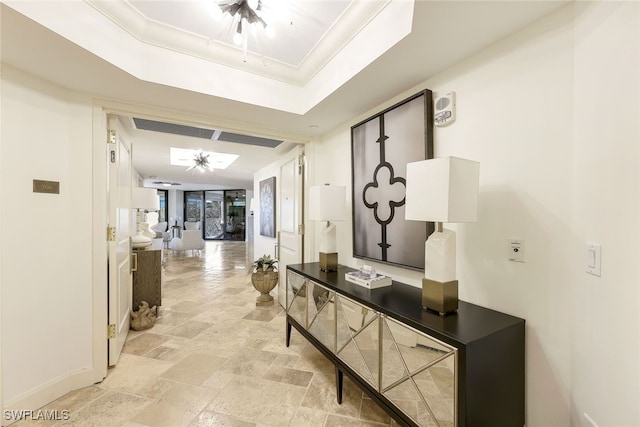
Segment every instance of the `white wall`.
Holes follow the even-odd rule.
[[[249,246],[253,246],[252,244],[254,236],[254,217],[250,209],[250,204],[251,200],[254,196],[254,190],[246,190],[246,196],[245,201],[246,199],[245,214],[245,225],[246,223],[245,232],[245,241],[251,244]]]
[[[460,298],[527,319],[526,366],[527,426],[582,426],[584,412],[601,427],[640,425],[639,331],[638,252],[638,168],[639,68],[638,63],[640,16],[637,3],[573,4],[357,118],[324,136],[315,147],[315,170],[311,184],[346,184],[350,195],[350,126],[426,87],[439,94],[453,90],[457,93],[457,120],[449,126],[434,130],[436,157],[453,155],[481,162],[479,222],[449,226],[457,230]],[[597,278],[585,275],[585,242],[603,243],[603,277]],[[366,262],[352,257],[351,222],[338,223],[340,263],[357,267]],[[509,238],[522,238],[526,244],[526,264],[508,262],[506,244]],[[420,286],[421,273],[380,264],[376,268],[412,285]]]
[[[3,65],[2,71],[1,168],[1,200],[2,272],[2,394],[5,408],[36,408],[69,391],[78,377],[86,375],[92,365],[92,253],[87,249],[92,247],[92,107],[90,98],[69,93],[57,87],[29,77],[24,73]],[[60,195],[32,193],[32,179],[59,181]]]
[[[640,175],[639,170],[640,148],[640,4],[636,2],[586,3],[578,2],[575,27],[574,124],[572,238],[572,299],[574,303],[574,330],[571,362],[573,414],[575,420],[581,420],[585,411],[599,426],[640,426],[640,308],[639,239],[640,211],[638,207]],[[584,246],[586,242],[602,243],[602,278],[584,273]]]
[[[184,201],[184,193],[182,190],[168,189],[168,217],[174,221],[170,225],[174,225],[183,226]]]

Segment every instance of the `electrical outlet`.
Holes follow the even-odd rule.
[[[525,263],[525,251],[524,240],[518,239],[508,239],[508,261],[519,262]]]

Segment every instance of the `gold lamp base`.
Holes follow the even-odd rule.
[[[438,312],[442,317],[448,313],[456,311],[458,307],[458,281],[440,282],[424,278],[422,280],[422,305],[425,310],[430,310]]]
[[[322,271],[326,271],[328,272],[333,271],[337,271],[338,265],[338,252],[331,253],[319,252],[319,256],[320,268]]]

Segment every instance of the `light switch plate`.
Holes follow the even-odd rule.
[[[601,262],[602,246],[599,244],[587,243],[586,248],[586,272],[595,276],[601,277]]]

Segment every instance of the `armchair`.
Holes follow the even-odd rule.
[[[152,231],[156,232],[156,237],[162,237],[162,240],[167,246],[171,239],[171,234],[167,229],[168,223],[165,221],[156,224],[150,227]]]
[[[169,243],[169,248],[175,251],[197,250],[199,251],[204,249],[205,243],[200,230],[184,230],[181,238],[177,237],[173,238]]]
[[[164,233],[166,232],[168,223],[166,221],[164,222],[160,222],[155,224],[150,227],[151,230],[157,233]]]

